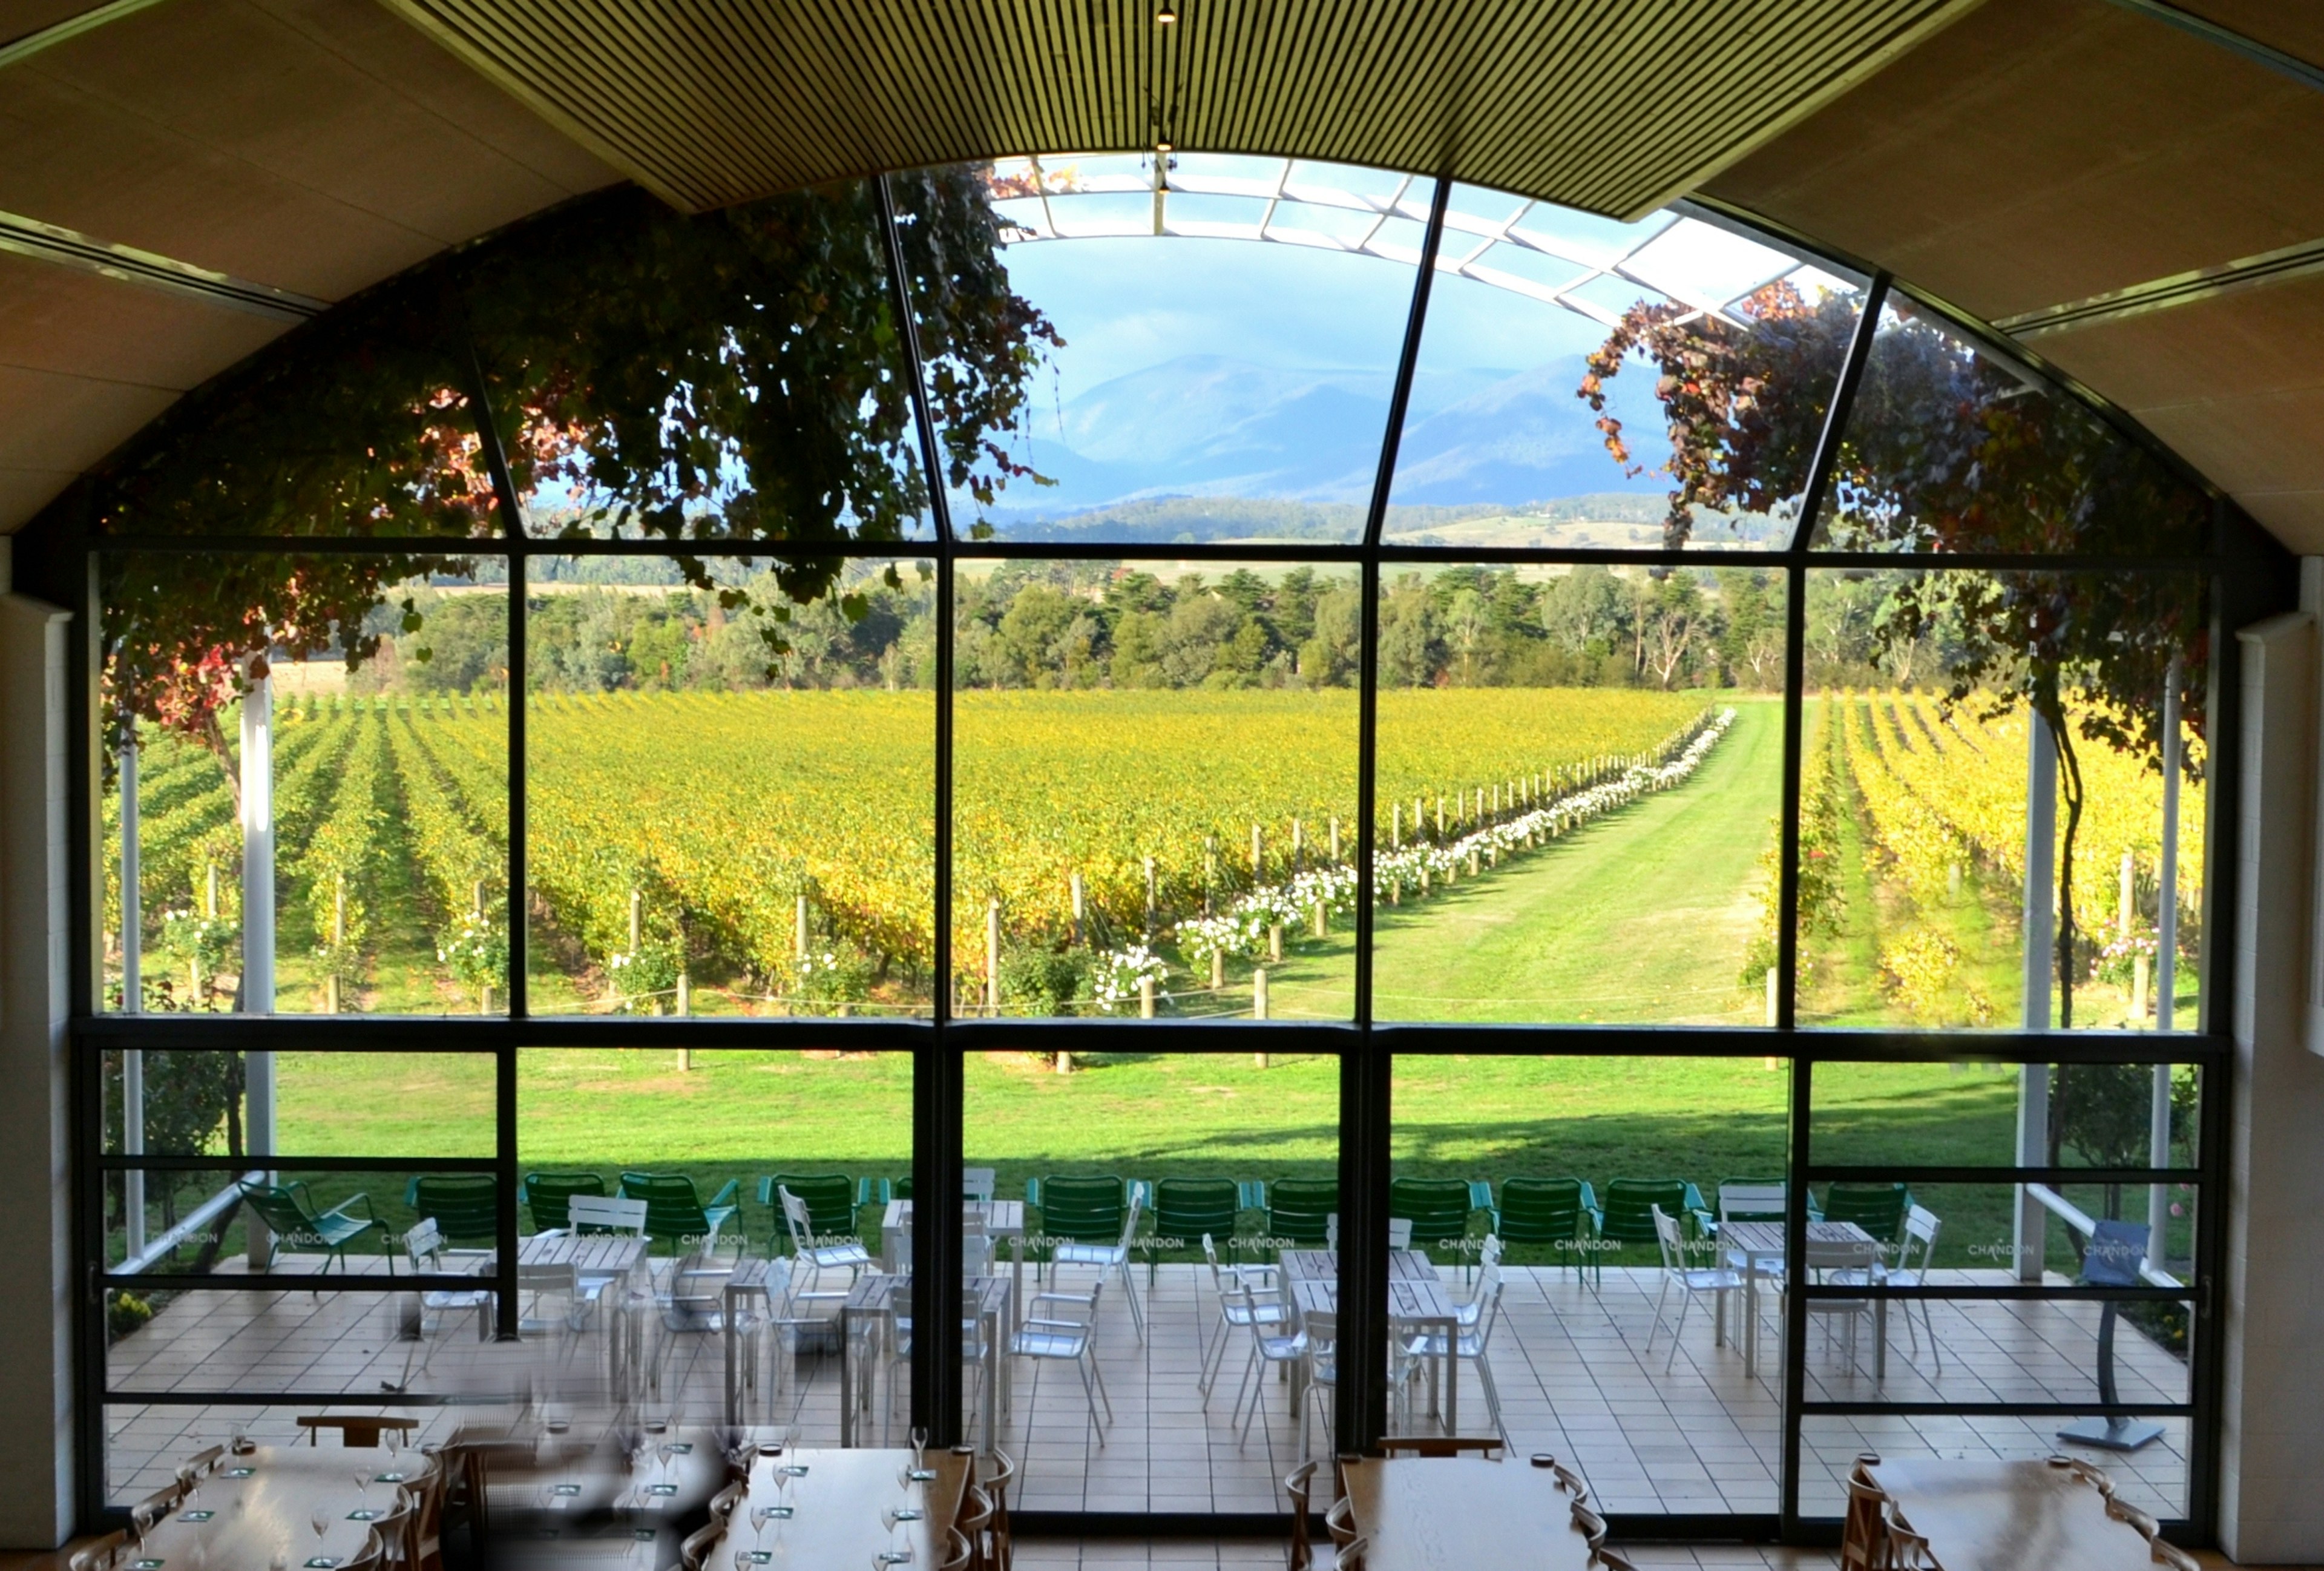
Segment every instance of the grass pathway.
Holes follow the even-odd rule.
[[[1686,785],[1651,797],[1473,881],[1464,881],[1422,904],[1380,910],[1374,1010],[1379,1019],[1755,1023],[1763,1011],[1758,996],[1739,985],[1737,977],[1757,912],[1758,861],[1772,831],[1781,763],[1781,708],[1775,703],[1745,700],[1731,730]]]

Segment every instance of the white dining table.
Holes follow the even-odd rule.
[[[1756,1378],[1759,1318],[1758,1307],[1759,1281],[1782,1277],[1786,1250],[1784,1223],[1736,1221],[1721,1224],[1717,1234],[1717,1245],[1723,1256],[1742,1259],[1745,1298],[1743,1341],[1746,1379]],[[1807,1224],[1810,1243],[1852,1244],[1870,1252],[1877,1251],[1877,1243],[1856,1223],[1849,1222],[1810,1221]],[[1885,1380],[1887,1299],[1877,1294],[1873,1298],[1876,1328],[1875,1383]]]

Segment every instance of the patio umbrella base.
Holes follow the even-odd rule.
[[[2088,1419],[2068,1426],[2056,1433],[2061,1441],[2113,1451],[2126,1452],[2135,1450],[2158,1438],[2163,1433],[2163,1426],[2150,1421],[2126,1419]]]

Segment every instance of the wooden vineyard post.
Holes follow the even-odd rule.
[[[1218,879],[1218,844],[1216,836],[1205,836],[1203,906],[1203,914],[1206,917],[1213,915],[1213,892]]]
[[[1419,894],[1425,899],[1431,892],[1431,867],[1424,859],[1419,865]]]
[[[1402,807],[1399,801],[1392,805],[1392,825],[1391,846],[1392,851],[1400,851],[1402,836]]]
[[[1257,968],[1252,973],[1253,1002],[1253,1020],[1263,1021],[1268,1019],[1268,974],[1265,968]],[[1263,1055],[1260,1067],[1265,1067]]]
[[[1326,937],[1328,933],[1328,903],[1319,898],[1312,910],[1313,935],[1319,938]]]
[[[1765,974],[1765,1015],[1766,1027],[1775,1029],[1779,1023],[1779,975],[1775,967],[1770,966]],[[1773,1072],[1780,1067],[1781,1059],[1775,1056],[1766,1056],[1764,1061],[1764,1068]]]
[[[472,910],[477,927],[481,929],[484,914],[484,883],[481,879],[472,883]],[[493,1011],[493,985],[487,981],[480,985],[480,1013],[490,1014]],[[632,952],[636,950],[635,926],[636,919],[635,896],[633,892],[632,928]]]
[[[999,973],[1001,945],[1001,910],[997,899],[988,901],[986,929],[986,1009],[989,1015],[996,1017],[1001,1013],[1001,985]]]
[[[1210,957],[1210,984],[1213,993],[1222,991],[1225,985],[1224,968],[1224,953],[1222,949],[1213,948]]]
[[[1076,946],[1082,945],[1085,937],[1085,887],[1083,874],[1077,872],[1069,875],[1069,900],[1071,918],[1071,942]]]
[[[1342,860],[1341,825],[1338,818],[1335,814],[1329,819],[1329,836],[1330,856],[1333,864],[1337,866]]]
[[[1146,940],[1150,944],[1157,931],[1158,918],[1158,889],[1157,859],[1149,855],[1142,859],[1145,884],[1145,910],[1144,931]]]
[[[642,912],[642,891],[633,887],[630,893],[628,933],[629,948],[633,962],[641,947]],[[477,885],[480,910],[481,883]]]
[[[1295,817],[1291,821],[1291,870],[1295,874],[1304,869],[1304,844],[1302,821]]]
[[[802,964],[808,958],[810,941],[810,915],[808,897],[802,892],[796,898],[794,925],[794,940],[796,958]]]
[[[1280,964],[1283,958],[1283,926],[1279,923],[1270,925],[1268,935],[1269,963]]]
[[[1140,1011],[1141,1018],[1149,1020],[1155,1018],[1156,1011],[1155,980],[1148,975],[1140,978]]]
[[[1251,826],[1251,871],[1254,889],[1262,887],[1265,882],[1264,870],[1264,838],[1262,827],[1256,823]]]
[[[1441,844],[1444,838],[1445,829],[1444,799],[1440,791],[1435,799],[1435,840]]]
[[[1060,1075],[1070,1075],[1074,1071],[1074,1056],[1070,1050],[1061,1049],[1056,1055],[1056,1072]]]

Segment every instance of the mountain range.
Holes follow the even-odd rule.
[[[1222,356],[1187,355],[1112,379],[1035,415],[1018,452],[1056,486],[1012,485],[991,516],[1006,534],[1076,532],[1074,516],[1168,498],[1316,504],[1331,513],[1370,498],[1390,398],[1387,377],[1376,373],[1273,368]],[[1518,371],[1438,374],[1416,378],[1394,497],[1398,505],[1518,504],[1607,492],[1661,493],[1652,476],[1627,479],[1607,454],[1589,408],[1574,395],[1586,368],[1577,355]],[[1613,408],[1651,459],[1662,425],[1647,377],[1636,374],[1613,384]]]

